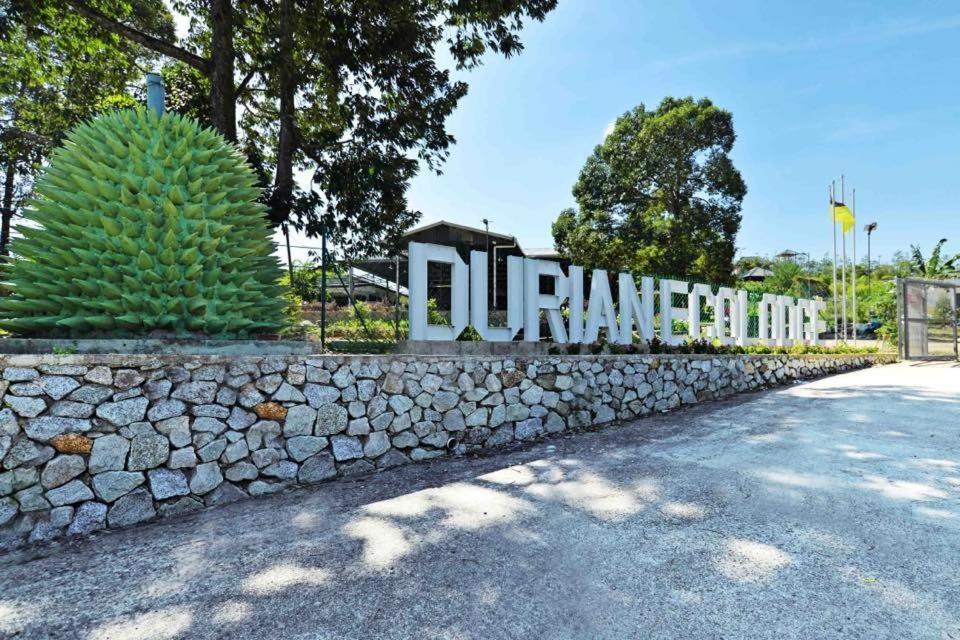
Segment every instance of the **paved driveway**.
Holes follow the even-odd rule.
[[[186,519],[106,535],[45,552],[46,558],[0,560],[0,635],[21,638],[588,638],[960,638],[960,367],[898,365],[862,371],[648,419],[629,426],[555,440],[486,458],[412,466],[352,482],[341,482],[218,509]]]

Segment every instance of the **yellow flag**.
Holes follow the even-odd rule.
[[[844,203],[837,202],[832,205],[832,215],[834,223],[838,223],[841,225],[842,233],[845,234],[851,231],[855,225],[855,217],[853,213]]]

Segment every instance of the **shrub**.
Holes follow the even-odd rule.
[[[444,312],[439,309],[438,301],[434,298],[428,298],[427,305],[428,323],[434,325],[447,326],[450,324],[450,320]]]
[[[17,257],[9,271],[14,293],[0,301],[0,325],[21,334],[77,337],[96,335],[140,335],[156,332],[232,337],[275,331],[283,325],[285,304],[278,283],[281,273],[273,249],[255,175],[238,151],[211,129],[204,129],[193,119],[139,109],[112,112],[73,128],[36,185],[37,196],[24,216],[36,225],[19,227],[23,238],[12,241],[12,251]]]
[[[295,262],[293,266],[293,279],[291,283],[289,271],[285,272],[280,280],[281,285],[289,287],[299,298],[307,302],[320,302],[322,295],[322,271],[316,264],[309,262]],[[328,270],[327,275],[327,282],[333,284],[338,282],[336,272]],[[327,302],[332,301],[332,296],[329,287],[327,293]]]
[[[886,321],[877,329],[876,333],[885,343],[892,344],[896,344],[898,340],[898,325],[896,321]]]
[[[818,345],[797,344],[790,347],[771,346],[758,344],[744,346],[734,345],[722,345],[718,341],[705,339],[691,340],[675,345],[668,345],[662,342],[657,336],[647,343],[649,347],[648,352],[652,354],[704,354],[727,355],[752,354],[757,355],[773,354],[788,355],[831,354],[864,354],[877,353],[878,349],[874,347],[859,347],[841,343],[833,347]]]
[[[483,339],[477,330],[472,325],[468,325],[457,338],[457,341],[466,342],[478,342],[483,341]]]

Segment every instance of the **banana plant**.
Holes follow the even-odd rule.
[[[942,279],[960,276],[960,254],[944,259],[942,252],[947,239],[943,238],[934,246],[929,258],[925,259],[923,253],[917,245],[911,245],[911,266],[915,275],[930,279]]]

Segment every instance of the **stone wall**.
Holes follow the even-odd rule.
[[[249,357],[114,355],[0,355],[0,398],[0,549],[124,526],[309,483],[536,438],[554,433],[629,419],[738,392],[890,361],[886,356],[554,356],[509,359],[498,357],[359,356],[355,357],[280,356]]]

